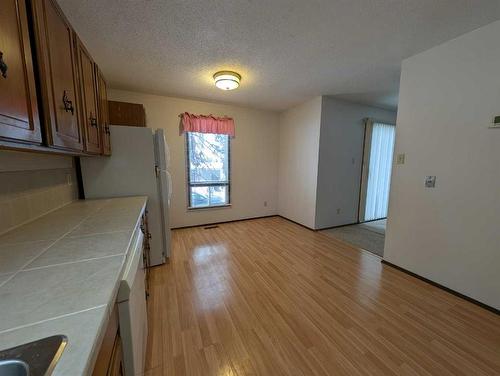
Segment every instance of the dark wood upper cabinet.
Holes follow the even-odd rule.
[[[107,93],[107,86],[103,76],[96,65],[96,74],[98,85],[98,93],[99,115],[99,119],[101,132],[102,148],[102,154],[107,155],[111,155],[111,150],[109,122],[108,104]]]
[[[57,4],[55,0],[32,0],[35,42],[37,52],[38,70],[40,78],[41,101],[43,105],[44,123],[48,146],[78,151],[82,151],[84,147],[83,131],[79,118],[78,79],[77,58],[74,34],[71,26]]]
[[[90,55],[81,42],[77,38],[77,46],[80,78],[81,108],[81,122],[84,128],[85,142],[85,152],[96,154],[101,154],[101,133],[98,115],[98,97],[95,65]]]
[[[0,17],[0,148],[79,155],[86,154],[111,154],[107,89],[105,80],[93,59],[80,40],[55,0],[1,0]]]
[[[26,142],[40,144],[42,139],[36,93],[35,79],[30,41],[27,11],[25,0],[2,0],[0,12],[0,139],[5,141]]]
[[[109,119],[111,125],[120,125],[131,126],[144,127],[146,126],[146,122],[144,106],[141,104],[129,103],[125,102],[109,101]]]

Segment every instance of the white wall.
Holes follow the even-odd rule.
[[[111,100],[123,101],[144,104],[148,127],[165,129],[171,156],[171,171],[173,183],[171,219],[171,227],[178,227],[226,221],[277,214],[278,158],[278,114],[273,112],[257,110],[230,105],[220,104],[122,91],[111,90],[109,95]],[[185,112],[203,114],[226,115],[234,118],[236,127],[236,137],[231,140],[231,207],[191,211],[187,211],[185,135],[179,135],[179,114]],[[263,205],[267,200],[267,206]]]
[[[311,100],[284,112],[280,115],[279,174],[279,214],[285,217],[313,229],[315,225],[316,191],[317,179],[321,108],[321,97],[316,97]]]
[[[316,208],[316,221],[315,225],[317,229],[356,223],[358,219],[358,214],[361,170],[362,166],[364,131],[364,123],[363,119],[368,117],[391,124],[396,124],[396,112],[339,100],[328,96],[323,96],[321,111],[321,128],[319,148],[319,163]],[[339,208],[341,213],[336,213]]]
[[[406,153],[406,164],[394,166],[389,208],[389,217],[384,258],[388,261],[500,310],[500,129],[488,129],[493,117],[500,114],[500,21],[491,24],[408,59],[403,62],[396,136],[396,153]],[[436,188],[424,188],[425,175],[437,175]]]

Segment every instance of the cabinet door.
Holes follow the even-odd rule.
[[[113,310],[110,315],[107,327],[105,330],[102,341],[101,346],[97,355],[92,376],[104,376],[108,374],[108,371],[113,360],[112,360],[115,349],[116,340],[119,335],[119,327],[118,306],[116,303]]]
[[[99,114],[100,124],[102,143],[102,154],[107,155],[111,155],[110,131],[109,126],[109,115],[108,108],[107,91],[107,87],[106,83],[102,74],[96,66],[96,75],[98,78],[99,102]]]
[[[121,338],[119,332],[115,341],[113,352],[108,371],[107,376],[124,376],[123,366],[122,343]]]
[[[2,0],[0,15],[0,69],[0,138],[12,141],[24,141],[36,143],[42,143],[38,109],[30,43],[28,29],[28,23],[25,0]]]
[[[45,129],[49,145],[60,148],[82,151],[84,146],[82,129],[80,125],[78,113],[79,109],[78,98],[78,77],[73,32],[71,26],[54,0],[36,0],[32,2],[34,19],[35,38],[44,112]]]
[[[90,153],[99,154],[101,151],[101,137],[98,119],[97,108],[98,110],[97,99],[97,84],[95,74],[94,63],[87,51],[80,41],[78,41],[78,48],[77,46],[80,70],[81,100],[81,105],[82,123],[84,127],[85,141],[85,150]]]
[[[126,102],[108,101],[109,109],[110,124],[115,125],[135,126],[140,127],[146,127],[146,122],[144,106],[142,104],[128,103]]]

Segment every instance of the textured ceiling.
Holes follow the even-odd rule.
[[[396,107],[401,60],[500,18],[500,0],[177,0],[57,0],[100,66],[111,87],[149,93],[220,101],[267,109],[282,110],[317,95],[337,95],[345,99],[387,107]],[[233,69],[243,75],[241,87],[237,91],[223,92],[214,87],[211,77],[217,70]]]

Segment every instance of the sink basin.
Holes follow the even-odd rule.
[[[67,343],[67,338],[63,335],[55,335],[8,349],[0,351],[0,376],[49,376],[52,372],[60,357]]]
[[[27,364],[23,361],[17,360],[5,360],[0,362],[0,376],[29,376],[29,368]]]

